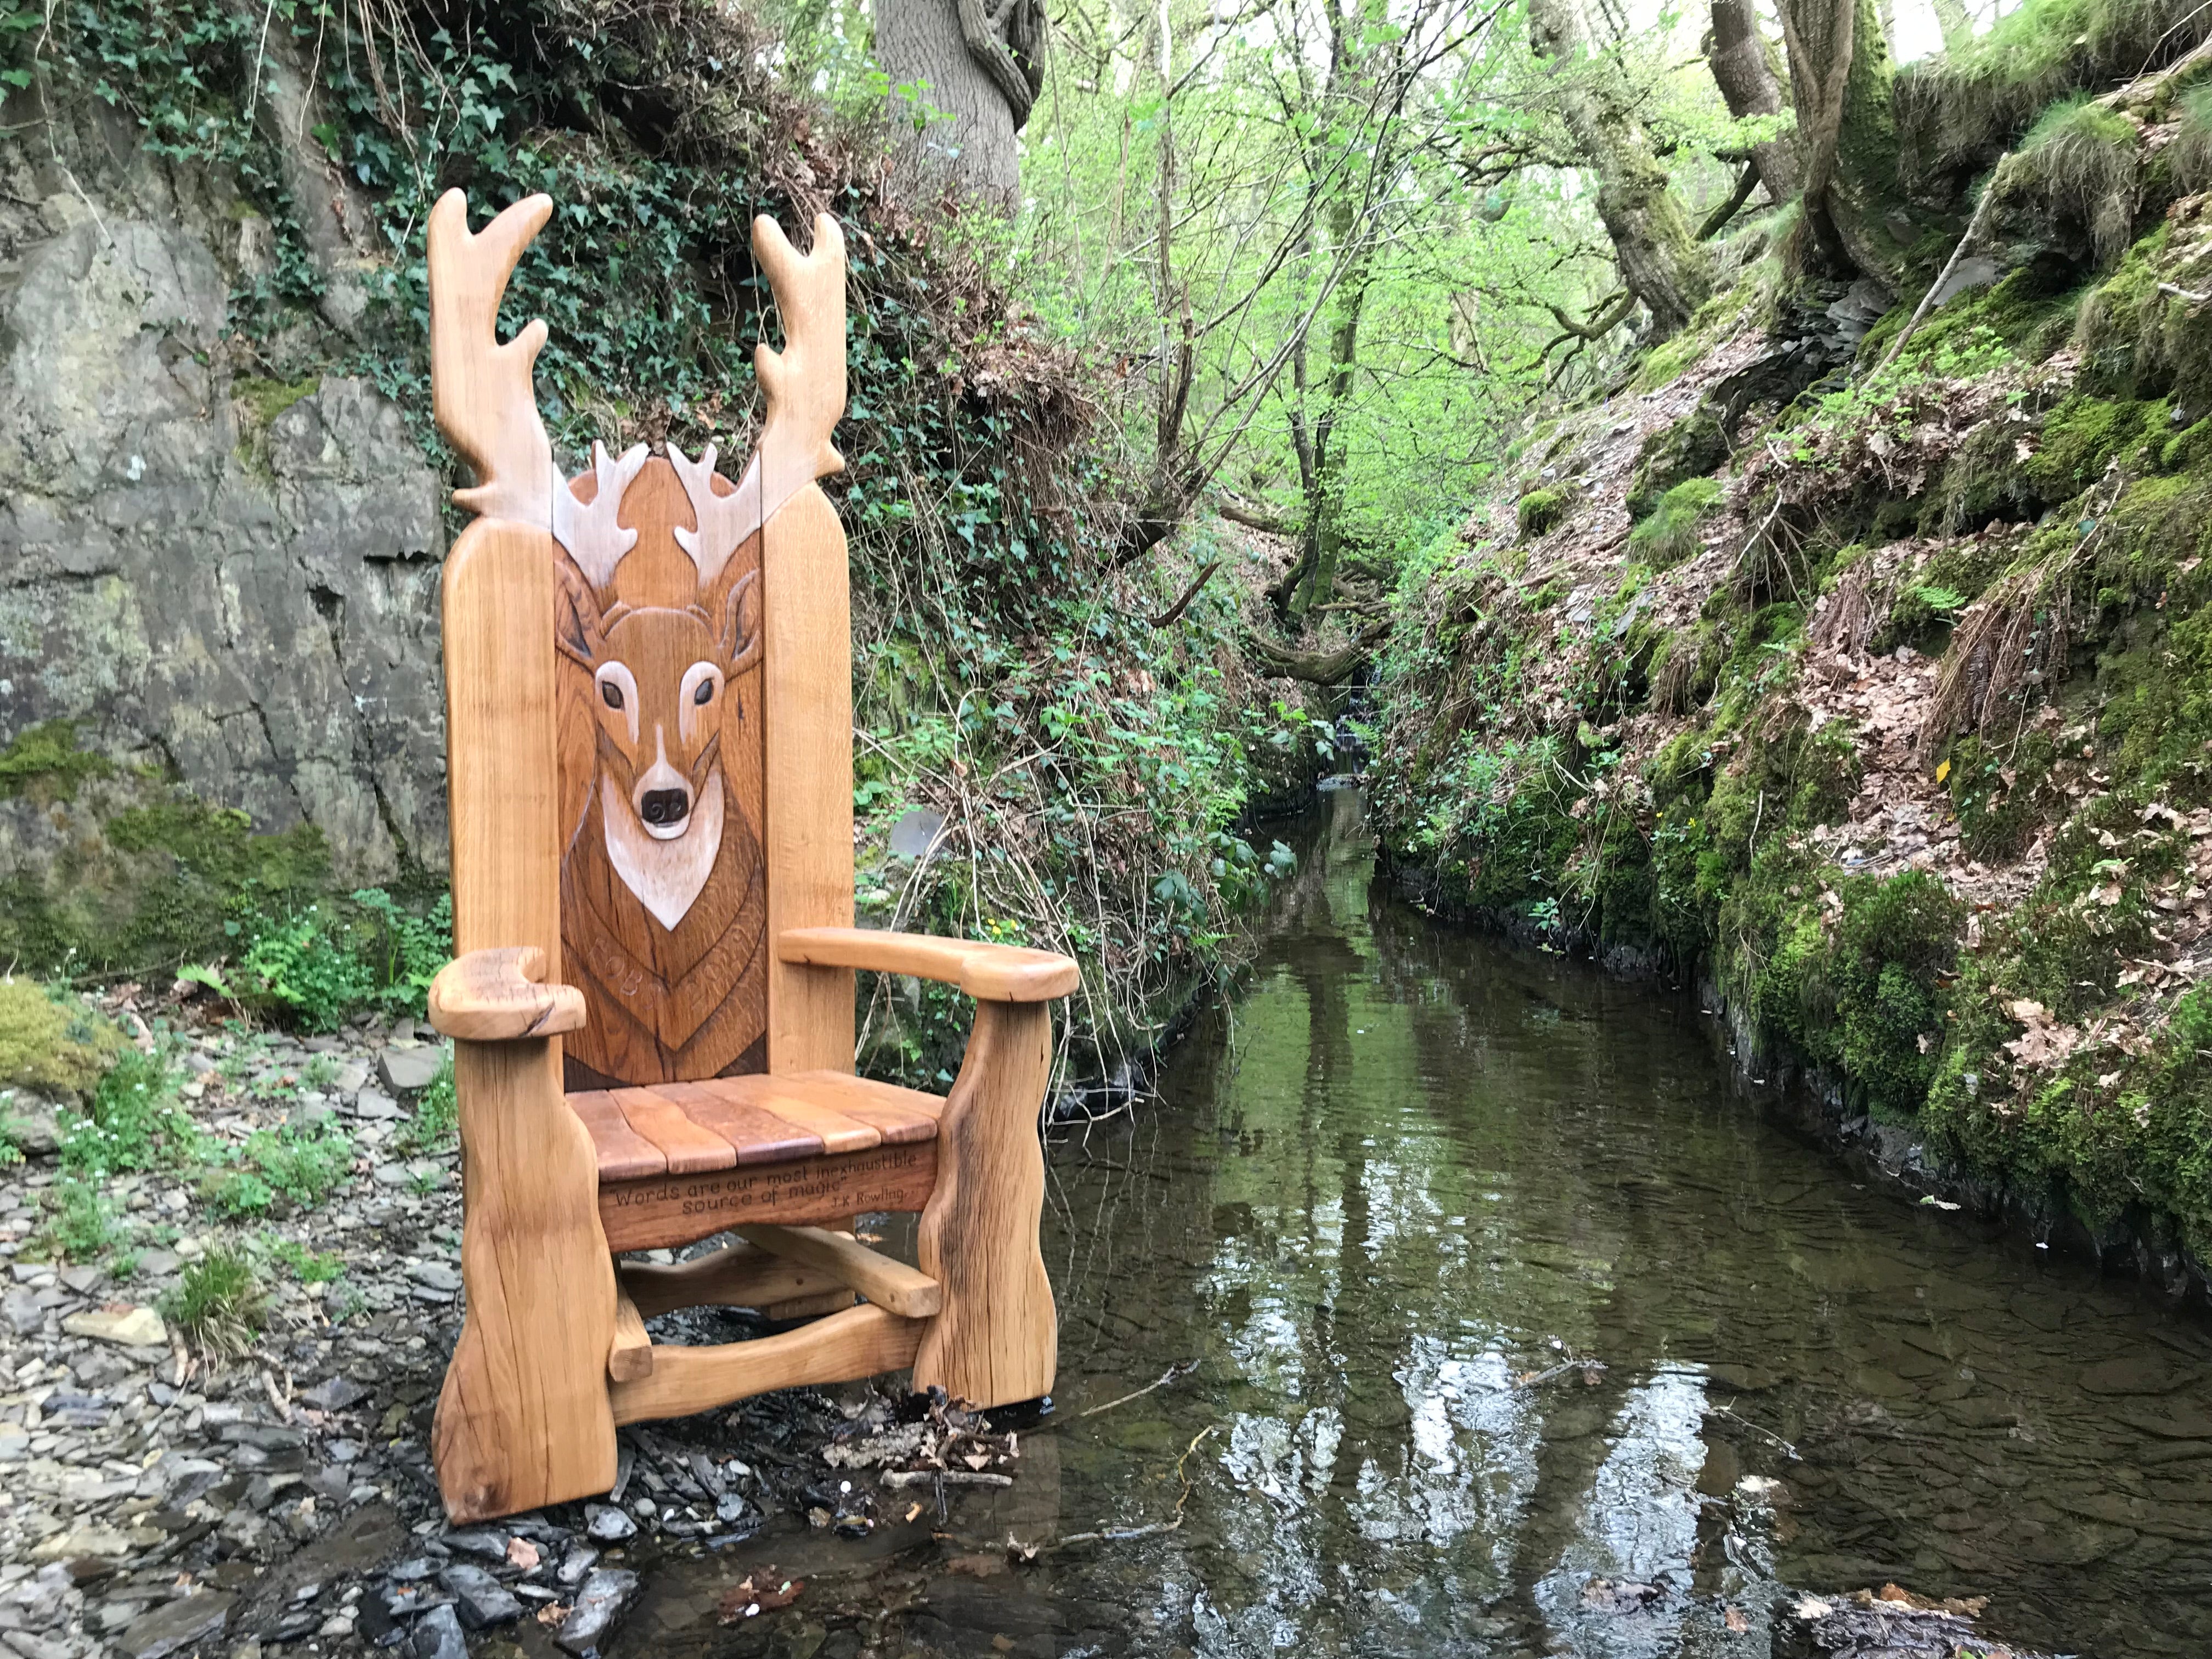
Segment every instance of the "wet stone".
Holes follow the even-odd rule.
[[[421,1620],[412,1632],[412,1651],[416,1659],[467,1659],[467,1644],[458,1616],[451,1605],[437,1607]]]
[[[306,1390],[300,1397],[306,1405],[319,1410],[331,1412],[345,1410],[358,1403],[368,1395],[368,1389],[349,1377],[336,1375]]]
[[[519,1600],[485,1570],[465,1563],[457,1563],[439,1574],[439,1583],[456,1598],[460,1618],[470,1629],[481,1629],[511,1622],[521,1617],[522,1609]]]
[[[637,1530],[637,1522],[624,1510],[610,1504],[587,1504],[586,1509],[586,1530],[592,1539],[604,1542],[619,1542],[633,1537]]]
[[[562,1560],[556,1574],[557,1581],[562,1586],[572,1588],[581,1583],[600,1558],[600,1551],[587,1545],[579,1544],[570,1548]]]
[[[229,1595],[201,1593],[181,1597],[144,1613],[129,1625],[115,1644],[126,1659],[166,1659],[219,1633],[225,1628],[234,1598]]]
[[[581,1655],[597,1647],[638,1586],[637,1574],[620,1569],[595,1569],[584,1579],[571,1612],[555,1636],[558,1645],[569,1653]]]
[[[468,1528],[446,1533],[440,1540],[452,1553],[497,1564],[504,1564],[507,1559],[507,1534],[486,1528]]]

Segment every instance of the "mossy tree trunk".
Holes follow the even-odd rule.
[[[1708,64],[1732,116],[1738,119],[1778,115],[1784,110],[1784,92],[1751,0],[1711,0]],[[1771,200],[1778,204],[1793,199],[1803,186],[1803,171],[1795,135],[1784,135],[1753,146],[1752,162]]]
[[[1638,117],[1633,90],[1613,63],[1590,52],[1574,0],[1529,0],[1532,44],[1539,55],[1553,60],[1559,111],[1579,152],[1597,177],[1596,207],[1612,241],[1624,283],[1650,313],[1654,340],[1678,333],[1711,290],[1711,264]]]
[[[1893,72],[1875,0],[1779,0],[1805,167],[1803,199],[1812,265],[1833,274],[1866,273],[1893,285],[1903,265],[1909,228],[1891,222],[1904,207],[1898,188],[1898,143],[1892,99]]]

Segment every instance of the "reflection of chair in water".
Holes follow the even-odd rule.
[[[768,414],[757,450],[735,484],[715,471],[715,453],[606,455],[573,482],[558,479],[531,385],[543,324],[499,344],[494,322],[514,265],[552,210],[543,196],[514,205],[476,236],[453,191],[429,221],[434,401],[439,424],[477,473],[456,500],[478,514],[446,562],[444,609],[456,943],[461,953],[431,990],[433,1023],[453,1039],[465,1162],[466,1321],[441,1396],[434,1445],[447,1512],[460,1521],[605,1491],[615,1477],[617,1424],[696,1411],[760,1391],[913,1366],[915,1381],[987,1407],[1044,1395],[1054,1382],[1056,1316],[1037,1242],[1043,1180],[1036,1122],[1049,1058],[1049,1003],[1078,982],[1067,958],[1009,947],[854,929],[848,579],[842,530],[815,479],[842,465],[829,439],[845,404],[843,242],[826,215],[804,258],[763,218],[754,240],[787,330],[785,351],[758,354]],[[935,978],[978,999],[962,1073],[945,1099],[854,1078],[854,969]],[[829,1301],[841,1310],[771,1339],[702,1348],[653,1344],[642,1318],[685,1304],[802,1307]],[[918,1270],[860,1247],[843,1219],[864,1210],[920,1211]],[[683,1244],[732,1229],[747,1240],[675,1268],[615,1262],[609,1253]]]

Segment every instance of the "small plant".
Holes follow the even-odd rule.
[[[299,1076],[301,1086],[318,1091],[327,1091],[336,1081],[338,1073],[337,1063],[327,1054],[318,1054],[310,1057]]]
[[[319,902],[277,918],[252,912],[236,924],[246,942],[240,965],[241,978],[253,994],[284,1010],[309,1031],[332,1031],[361,1012],[375,1009],[421,1015],[430,981],[450,956],[451,901],[444,896],[426,916],[412,915],[381,889],[362,889],[342,901]]]
[[[210,964],[189,964],[179,969],[176,977],[179,983],[196,985],[212,991],[226,1000],[234,1003],[239,1000],[235,992],[216,966]]]
[[[220,1175],[208,1189],[208,1197],[218,1208],[234,1218],[267,1214],[280,1199],[301,1210],[316,1206],[342,1183],[349,1172],[353,1148],[348,1136],[333,1124],[314,1131],[291,1127],[255,1132],[247,1139],[242,1153],[242,1165]]]
[[[1567,502],[1565,492],[1550,489],[1538,489],[1521,497],[1516,507],[1516,520],[1523,536],[1529,538],[1542,537],[1565,521]]]
[[[294,1274],[299,1282],[307,1285],[331,1283],[343,1276],[346,1269],[342,1256],[336,1253],[319,1254],[298,1241],[276,1238],[268,1244],[270,1255]]]
[[[177,1079],[164,1053],[146,1054],[127,1048],[94,1088],[88,1110],[71,1115],[60,1130],[60,1152],[64,1167],[89,1175],[104,1176],[188,1161],[198,1155],[200,1136],[177,1100]]]
[[[112,1204],[92,1183],[74,1176],[64,1176],[46,1194],[50,1216],[43,1232],[44,1241],[51,1251],[74,1262],[90,1262],[122,1239]]]
[[[449,1048],[434,1080],[418,1096],[411,1115],[395,1139],[400,1151],[418,1155],[449,1151],[458,1140],[458,1113],[453,1057]]]
[[[252,1261],[241,1249],[221,1245],[185,1268],[178,1288],[162,1298],[161,1311],[195,1347],[216,1357],[234,1357],[247,1351],[259,1334],[265,1313],[266,1294]]]

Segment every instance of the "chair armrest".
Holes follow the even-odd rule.
[[[451,962],[435,976],[427,995],[430,1024],[449,1038],[485,1042],[544,1037],[580,1029],[586,1023],[582,991],[572,986],[538,983],[545,969],[544,953],[536,946],[487,949],[467,952]]]
[[[785,963],[905,974],[951,985],[979,1000],[1024,1003],[1053,1000],[1070,994],[1080,984],[1080,972],[1073,959],[1055,953],[997,944],[860,928],[812,927],[787,930],[777,937],[778,957]]]

